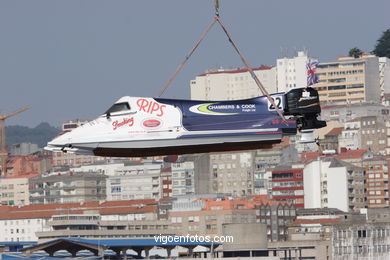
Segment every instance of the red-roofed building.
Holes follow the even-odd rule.
[[[255,97],[263,95],[253,79],[247,69],[219,69],[214,71],[210,71],[197,76],[190,84],[191,90],[191,99],[196,100],[226,100],[243,99]],[[269,93],[273,93],[277,92],[276,81],[276,67],[263,66],[253,69],[255,73]]]
[[[348,150],[341,148],[341,152],[340,153],[335,155],[336,158],[343,161],[348,162],[357,166],[362,166],[362,161],[365,153],[367,153],[367,150],[363,149],[353,150]]]
[[[318,152],[304,152],[300,153],[301,162],[306,164],[307,163],[311,161],[316,159],[322,155],[320,151],[316,151]]]
[[[7,162],[7,176],[10,177],[16,177],[24,175],[28,175],[32,173],[42,173],[41,164],[42,159],[32,155],[29,155],[25,156],[14,156],[9,158]]]

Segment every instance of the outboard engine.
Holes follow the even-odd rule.
[[[314,89],[309,87],[305,88],[292,89],[285,94],[286,102],[286,106],[284,112],[285,115],[291,115],[295,117],[297,121],[297,126],[299,131],[312,129],[312,130],[325,127],[327,122],[318,120],[317,118],[320,114],[321,110],[318,92]]]

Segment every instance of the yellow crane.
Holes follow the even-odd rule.
[[[0,114],[0,149],[1,147],[0,154],[0,165],[1,169],[0,170],[1,174],[0,175],[5,177],[6,173],[8,153],[6,149],[6,141],[5,124],[5,120],[16,115],[25,111],[32,108],[28,106],[7,114]]]

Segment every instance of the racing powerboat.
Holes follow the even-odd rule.
[[[244,100],[212,101],[179,100],[173,99],[133,97],[126,96],[121,98],[101,116],[69,132],[63,134],[48,143],[47,150],[112,157],[141,157],[163,155],[196,153],[270,148],[273,144],[280,143],[283,136],[296,135],[298,131],[309,133],[318,128],[324,127],[326,123],[317,119],[321,111],[318,94],[314,88],[297,88],[284,93],[271,94],[274,103],[287,119],[282,121],[275,108],[266,96],[262,96]]]

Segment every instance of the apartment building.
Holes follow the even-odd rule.
[[[107,200],[122,200],[145,199],[150,199],[152,198],[157,200],[162,198],[162,186],[161,173],[162,163],[150,163],[152,164],[144,163],[146,164],[126,165],[115,170],[115,174],[107,177]]]
[[[304,164],[295,164],[291,163],[289,164],[276,166],[272,171],[272,198],[278,201],[288,202],[296,207],[304,207],[304,189],[303,184],[304,176],[303,172]]]
[[[390,259],[390,224],[387,222],[372,222],[360,221],[362,222],[346,223],[341,223],[338,225],[334,225],[332,241],[332,251],[333,249],[332,259],[338,260],[353,259]]]
[[[340,149],[340,150],[344,148],[346,150],[356,150],[362,147],[361,142],[361,124],[360,120],[352,120],[345,123],[341,133],[338,138],[338,145]]]
[[[343,211],[348,211],[349,207],[348,202],[348,186],[347,171],[340,161],[334,158],[319,158],[305,165],[303,172],[304,194],[304,202],[305,208],[336,208]]]
[[[315,60],[307,56],[307,52],[303,51],[299,51],[295,57],[291,58],[284,57],[284,58],[277,59],[276,63],[277,65],[277,82],[278,92],[285,92],[293,88],[301,88],[307,86],[307,70],[306,65],[310,62]]]
[[[360,120],[361,126],[361,149],[365,149],[369,150],[374,153],[379,154],[386,154],[387,140],[387,134],[386,123],[380,117],[374,116],[370,116],[366,117],[362,117],[354,120]]]
[[[252,98],[263,95],[253,79],[247,69],[239,69],[222,69],[212,70],[200,75],[196,76],[196,78],[190,82],[191,99],[196,100],[231,100]],[[257,68],[253,68],[254,72],[269,93],[273,93],[277,92],[276,81],[276,67],[262,66]]]
[[[253,161],[254,155],[254,151],[240,151],[242,152],[218,153],[214,153],[210,154],[211,192],[214,193],[229,193],[235,196],[244,196],[253,194],[254,170],[254,165]]]
[[[185,162],[180,162],[172,163],[171,167],[172,173],[172,196],[188,195],[195,194],[195,188],[196,182],[195,184],[194,167],[194,162],[192,161],[183,161]]]
[[[167,167],[161,170],[162,188],[162,198],[167,198],[172,197],[172,169],[171,167]]]
[[[274,241],[283,241],[287,240],[288,234],[288,227],[295,221],[296,217],[296,208],[293,204],[269,200],[268,202],[259,203],[255,206],[256,210],[256,221],[267,225],[267,237],[269,242]]]
[[[320,63],[317,67],[319,82],[313,86],[319,93],[321,102],[326,103],[338,104],[355,103],[367,101],[381,102],[379,76],[379,58],[373,55],[364,55],[360,58],[346,57],[340,57],[337,61]]]
[[[26,175],[18,177],[0,178],[0,200],[2,206],[6,205],[10,205],[21,206],[28,205],[30,204],[29,195],[29,178],[33,178],[38,176],[38,174],[29,174],[31,175]]]
[[[304,182],[305,208],[336,208],[343,211],[358,211],[366,207],[365,168],[337,159],[337,155],[326,157],[320,157],[304,166]]]
[[[365,174],[366,186],[366,192],[367,204],[368,208],[378,208],[389,207],[389,177],[388,160],[385,156],[375,155],[370,152],[366,153],[363,159],[363,167],[365,168],[366,176]]]
[[[52,204],[67,203],[91,201],[102,200],[106,199],[106,176],[102,174],[89,172],[87,173],[77,173],[69,172],[67,173],[53,173],[48,175],[44,175],[29,179],[30,195],[30,204]]]
[[[282,148],[276,148],[270,149],[266,149],[256,150],[254,156],[254,195],[263,195],[272,194],[272,169],[280,163],[280,159],[282,155]]]

